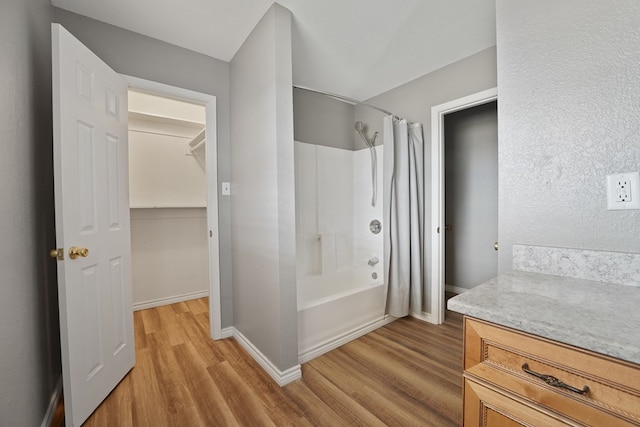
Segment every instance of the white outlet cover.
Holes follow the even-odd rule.
[[[607,206],[608,210],[640,209],[640,172],[629,172],[625,173],[607,175],[606,179],[607,185]],[[624,194],[626,200],[621,200],[621,194]]]
[[[221,190],[222,195],[229,195],[231,194],[230,183],[228,182],[222,182],[221,188],[222,186],[222,192]]]

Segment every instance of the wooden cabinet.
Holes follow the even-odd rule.
[[[640,366],[471,318],[465,318],[464,383],[464,426],[609,426],[640,426]]]

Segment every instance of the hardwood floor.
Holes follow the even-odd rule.
[[[233,339],[211,341],[208,334],[208,299],[200,299],[162,307],[134,312],[137,364],[87,421],[84,426],[337,426],[347,425],[376,426],[460,426],[462,417],[462,316],[448,312],[445,324],[437,327],[411,318],[400,319],[303,365],[303,379],[280,388]]]

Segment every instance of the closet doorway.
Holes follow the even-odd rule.
[[[428,321],[438,324],[444,323],[445,309],[445,233],[456,233],[456,224],[447,223],[445,213],[445,116],[449,114],[494,102],[498,99],[497,88],[490,89],[432,107],[431,112],[431,166],[432,170],[431,179],[431,226],[424,237],[431,240],[431,254],[427,261],[431,268],[430,281],[427,292],[425,292],[426,304],[430,309]],[[496,250],[491,243],[488,248],[482,249],[490,252]],[[495,217],[495,227],[497,231],[497,211]],[[495,248],[497,248],[497,242],[493,241]],[[451,231],[446,231],[447,227]]]
[[[498,152],[497,100],[445,115],[445,256],[445,285],[446,291],[458,294],[466,291],[496,276],[497,272],[497,246],[498,234]]]
[[[138,310],[209,296],[209,327],[213,339],[221,338],[220,297],[218,242],[216,135],[215,118],[215,97],[127,76],[129,84],[129,173],[133,298],[133,309]]]

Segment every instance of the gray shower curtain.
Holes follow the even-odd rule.
[[[422,310],[422,290],[424,279],[423,259],[424,251],[423,231],[424,223],[424,159],[423,154],[424,146],[422,126],[420,123],[409,123],[405,120],[398,120],[390,116],[384,118],[384,177],[383,181],[384,215],[383,231],[384,235],[384,265],[387,290],[386,313],[395,317],[402,317],[412,313],[420,314]]]

